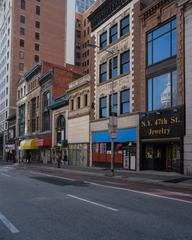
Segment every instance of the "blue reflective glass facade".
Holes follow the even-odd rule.
[[[149,66],[157,63],[167,59],[171,57],[176,56],[176,48],[177,50],[176,43],[176,19],[172,19],[172,20],[165,24],[151,31],[147,34],[147,65]]]

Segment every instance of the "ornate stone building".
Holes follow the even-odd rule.
[[[91,139],[91,163],[94,165],[105,165],[110,163],[111,159],[111,140],[108,127],[110,116],[114,114],[117,116],[117,127],[115,143],[115,164],[128,169],[134,170],[139,169],[139,134],[138,130],[139,122],[139,117],[138,113],[139,101],[138,89],[139,81],[139,65],[138,58],[139,54],[138,50],[139,42],[139,16],[140,6],[139,1],[132,0],[111,1],[107,0],[90,15],[89,19],[91,23],[92,35],[95,39],[96,48],[95,49],[95,72],[94,85],[92,89],[92,94],[94,98],[92,105],[94,108],[94,116],[90,123]],[[114,93],[113,102],[111,96],[113,88]]]
[[[184,47],[185,51],[184,53],[185,59],[184,58],[185,64],[185,105],[186,105],[185,109],[186,117],[185,122],[186,130],[186,135],[184,139],[184,173],[187,175],[192,175],[192,93],[191,95],[192,89],[192,49],[192,1],[190,0],[178,0],[177,2],[179,11],[183,13],[184,20],[184,24],[185,28],[184,27],[185,45]]]
[[[68,160],[69,158],[69,164],[74,165],[86,166],[89,165],[89,143],[90,125],[89,127],[90,121],[90,75],[86,75],[69,84],[69,88],[67,92],[69,95],[69,102],[68,125],[68,139],[69,155]]]

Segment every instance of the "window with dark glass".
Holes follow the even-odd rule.
[[[114,78],[118,76],[118,58],[116,57],[112,58],[114,59],[110,59],[109,64],[109,76],[110,80],[112,78]]]
[[[86,93],[84,96],[84,106],[87,107],[88,103],[88,95]]]
[[[36,15],[40,15],[40,6],[36,6]]]
[[[36,63],[39,62],[39,57],[40,56],[36,55],[35,54],[34,59]]]
[[[25,43],[23,39],[20,39],[20,47],[24,47]]]
[[[50,130],[50,112],[49,107],[51,104],[51,94],[49,91],[43,94],[43,130],[46,131]]]
[[[39,32],[35,32],[35,39],[38,40],[40,39],[40,33]]]
[[[127,90],[121,91],[120,94],[120,114],[129,113],[130,111],[130,91],[128,88]]]
[[[130,71],[130,52],[129,50],[125,52],[120,55],[120,73],[122,74],[129,73]]]
[[[22,5],[20,5],[22,10],[25,10],[26,8],[26,1],[25,0],[21,0],[20,4]]]
[[[81,101],[80,97],[77,97],[77,108],[79,109],[81,106]]]
[[[115,25],[110,28],[110,36],[109,40],[110,42],[111,43],[117,40],[118,36],[118,28],[116,23]]]
[[[39,51],[40,47],[41,46],[37,43],[35,43],[35,51]]]
[[[26,24],[25,23],[25,16],[22,16],[21,14],[20,19],[20,23]]]
[[[40,28],[40,22],[39,21],[35,21],[35,26],[36,28]]]
[[[22,26],[20,29],[20,35],[25,35],[25,30]]]
[[[25,133],[25,104],[24,104],[20,106],[19,109],[19,117],[18,122],[19,136],[23,136]]]
[[[147,64],[148,66],[159,62],[167,59],[171,57],[176,56],[176,19],[174,19],[151,31],[147,34]]]
[[[100,48],[102,49],[107,47],[107,31],[103,33],[100,35]]]
[[[107,63],[104,63],[100,65],[100,82],[103,82],[107,80]]]
[[[74,109],[74,100],[72,98],[71,103],[71,111],[75,110]]]
[[[120,36],[122,36],[128,34],[130,30],[130,20],[129,16],[127,16],[121,20],[120,23]]]
[[[160,75],[150,79],[148,79],[148,111],[150,111],[167,108],[172,107],[177,105],[177,73],[178,72],[175,71]]]
[[[109,114],[110,116],[114,114],[117,115],[118,111],[118,102],[117,93],[113,94],[113,107],[112,104],[112,95],[110,95],[109,100]]]
[[[31,128],[32,132],[35,132],[36,130],[36,98],[33,98],[31,101],[31,110],[32,108],[31,113]]]
[[[104,118],[107,117],[107,97],[105,96],[106,97],[101,97],[100,100],[100,118]]]
[[[63,115],[60,115],[57,119],[57,124],[56,128],[57,132],[57,143],[61,144],[64,139],[65,141],[65,119]]]

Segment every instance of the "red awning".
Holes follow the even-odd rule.
[[[51,142],[52,144],[51,138],[41,138],[43,139],[38,139],[37,142],[38,147],[51,147]]]

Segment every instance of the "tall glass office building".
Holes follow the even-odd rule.
[[[96,0],[76,0],[76,11],[82,13],[92,5],[95,1]]]

